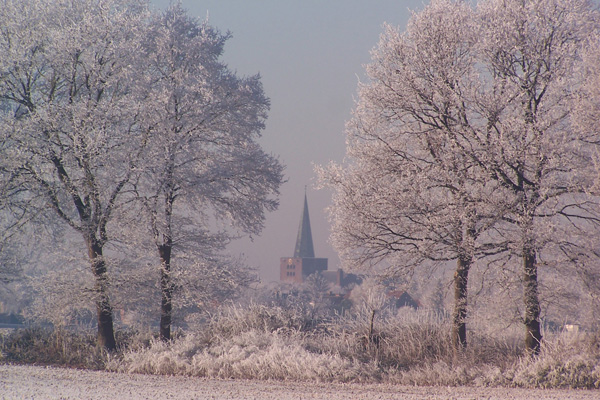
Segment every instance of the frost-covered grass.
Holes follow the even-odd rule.
[[[104,350],[98,348],[95,332],[86,330],[52,329],[48,327],[33,326],[22,329],[0,331],[0,362],[23,364],[31,364],[61,366],[73,368],[98,369],[104,369],[109,356]],[[131,331],[118,331],[115,336],[121,349],[131,351],[149,346],[153,336]]]
[[[357,317],[310,324],[300,313],[280,308],[252,305],[244,308],[233,307],[221,312],[204,329],[167,344],[157,341],[142,349],[128,352],[108,363],[107,368],[112,371],[222,378],[333,382],[385,382],[394,384],[459,386],[463,385],[494,386],[580,388],[597,388],[600,384],[599,369],[600,350],[593,336],[558,336],[547,341],[541,355],[535,358],[525,357],[513,338],[500,339],[471,332],[469,348],[457,356],[452,352],[446,323],[430,316],[406,313],[377,322],[375,331],[369,336],[367,325]]]
[[[226,310],[213,318],[205,330],[186,336],[167,344],[156,340],[143,350],[126,352],[122,357],[112,359],[107,365],[108,370],[124,372],[195,376],[217,378],[268,379],[278,380],[343,382],[354,381],[377,381],[379,372],[376,363],[336,351],[329,351],[322,346],[317,346],[317,338],[323,339],[321,345],[333,342],[329,335],[318,328],[309,330],[309,322],[298,313],[280,308],[254,305],[246,309],[235,307]]]
[[[4,332],[0,335],[0,361],[5,361],[24,364],[59,365],[79,368],[100,369],[104,367],[104,353],[97,350],[95,337],[88,333],[36,327]]]
[[[479,332],[470,332],[468,348],[459,355],[451,351],[447,323],[431,316],[417,313],[402,313],[379,320],[371,333],[360,316],[315,321],[298,311],[260,305],[225,308],[201,328],[187,333],[168,343],[143,335],[122,337],[123,350],[115,355],[98,354],[93,347],[82,347],[75,360],[87,360],[87,366],[98,365],[110,371],[159,375],[173,375],[209,378],[341,383],[353,382],[427,386],[491,386],[500,387],[600,389],[600,337],[588,334],[547,335],[541,355],[532,358],[524,354],[513,337],[501,338]],[[25,357],[34,353],[23,348],[17,349],[14,339],[4,338],[2,352],[5,361],[27,363],[41,361]],[[64,361],[51,364],[86,366],[82,362]],[[67,355],[69,347],[62,349],[49,343],[56,353]],[[49,342],[39,339],[38,347]],[[27,342],[21,339],[19,347]]]
[[[368,338],[345,332],[264,331],[252,330],[242,332],[230,337],[214,337],[208,344],[201,335],[190,335],[168,344],[158,341],[153,342],[148,348],[124,354],[122,358],[115,358],[108,363],[107,369],[121,372],[195,376],[213,378],[224,378],[334,382],[385,382],[427,385],[436,384],[452,385],[469,384],[474,380],[463,374],[465,367],[453,368],[451,362],[438,361],[441,357],[448,358],[448,351],[435,343],[435,331],[433,339],[427,329],[412,326],[393,338],[387,337],[373,344]],[[402,337],[421,338],[416,342],[403,341]],[[436,375],[424,372],[437,370]],[[440,365],[445,366],[442,371]]]
[[[596,335],[574,334],[565,333],[556,337],[550,341],[546,341],[542,347],[541,355],[535,358],[523,358],[506,370],[502,375],[498,383],[502,385],[510,384],[514,386],[530,388],[571,388],[600,389],[600,337]]]
[[[345,382],[350,381],[372,381],[376,379],[377,368],[373,365],[329,353],[318,353],[308,350],[300,333],[293,334],[289,333],[248,331],[224,340],[216,340],[209,346],[201,346],[201,341],[197,336],[191,335],[176,341],[168,345],[156,340],[149,348],[140,351],[127,353],[121,360],[114,360],[108,363],[108,369],[121,372],[196,376],[201,377],[274,380]]]

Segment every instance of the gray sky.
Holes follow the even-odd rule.
[[[370,51],[377,43],[384,22],[405,28],[411,10],[419,11],[428,0],[370,0],[183,0],[182,5],[192,15],[204,18],[208,15],[210,23],[223,32],[230,31],[233,36],[226,44],[223,60],[240,75],[252,75],[260,73],[266,94],[271,99],[271,109],[261,143],[266,151],[277,155],[286,166],[286,183],[281,187],[280,206],[277,211],[268,215],[263,233],[252,241],[241,240],[231,246],[230,251],[243,253],[247,262],[258,269],[263,281],[279,280],[279,258],[293,255],[297,231],[303,204],[304,188],[308,186],[307,191],[315,253],[316,257],[329,257],[329,270],[340,268],[339,258],[329,243],[329,224],[325,208],[330,205],[331,192],[312,188],[315,182],[314,165],[327,164],[331,161],[342,162],[345,152],[344,127],[353,107],[358,82],[364,75],[364,65],[370,61]],[[151,0],[154,6],[164,8],[169,4],[169,0]]]

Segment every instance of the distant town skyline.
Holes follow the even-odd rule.
[[[191,15],[204,19],[222,32],[231,32],[232,37],[226,44],[223,59],[237,74],[247,76],[259,73],[266,93],[271,101],[271,108],[261,143],[266,151],[277,155],[286,166],[285,174],[287,181],[281,188],[280,207],[276,212],[268,214],[262,234],[252,239],[241,239],[231,244],[229,251],[235,254],[241,253],[248,264],[257,268],[263,281],[279,280],[279,258],[293,255],[303,206],[306,185],[315,256],[329,259],[329,269],[342,268],[338,256],[329,243],[330,226],[325,208],[330,205],[331,193],[325,190],[314,190],[315,177],[314,166],[327,164],[331,161],[341,162],[345,154],[344,123],[350,119],[359,80],[364,80],[364,65],[370,62],[370,51],[378,42],[384,22],[404,29],[411,13],[422,9],[429,1],[417,0],[329,0],[325,2],[313,0],[210,0],[206,1],[184,0],[180,3]],[[152,0],[150,4],[161,9],[167,8],[170,0]]]

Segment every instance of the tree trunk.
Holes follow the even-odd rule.
[[[468,275],[471,263],[471,260],[464,257],[459,257],[457,261],[457,267],[454,276],[454,302],[453,321],[451,337],[453,347],[456,353],[467,346],[466,324],[467,310],[467,295]]]
[[[172,247],[171,243],[167,243],[159,246],[159,253],[161,261],[161,275],[160,279],[161,285],[161,307],[160,330],[160,339],[164,341],[169,341],[171,338],[172,303],[173,287],[170,274],[171,272],[171,257]]]
[[[90,236],[87,240],[88,252],[95,280],[95,288],[97,296],[96,304],[97,312],[97,322],[98,326],[97,341],[98,345],[110,351],[116,350],[116,345],[114,333],[112,309],[108,295],[108,280],[106,266],[103,256],[103,251],[102,246],[97,239]]]
[[[369,332],[369,340],[372,341],[373,341],[374,335],[374,320],[376,312],[376,311],[374,308],[371,313],[370,319]]]
[[[539,354],[542,337],[540,325],[540,306],[538,292],[536,252],[531,249],[525,249],[523,257],[524,265],[524,284],[525,322],[526,333],[525,342],[526,350],[531,354],[535,355]]]

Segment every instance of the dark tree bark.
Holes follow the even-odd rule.
[[[525,314],[524,322],[526,330],[526,335],[525,340],[526,350],[531,354],[535,355],[539,354],[542,339],[540,323],[540,305],[538,293],[537,265],[536,258],[536,253],[533,249],[526,248],[523,255],[524,269],[524,292]]]
[[[97,296],[96,302],[98,330],[97,339],[98,345],[110,351],[116,350],[116,343],[114,335],[112,308],[110,304],[108,293],[108,280],[106,266],[103,256],[103,249],[101,244],[95,237],[91,236],[86,239],[88,249],[88,253],[92,269],[93,274],[95,278],[95,288]]]
[[[58,157],[54,156],[52,160],[60,179],[65,188],[71,195],[72,200],[80,220],[80,226],[76,229],[83,235],[88,251],[88,255],[95,282],[97,317],[98,330],[97,341],[98,346],[103,347],[110,352],[116,350],[116,343],[114,335],[113,316],[108,294],[108,278],[106,264],[103,255],[103,246],[106,240],[105,226],[111,211],[107,210],[102,218],[93,217],[93,210],[102,209],[98,206],[90,206],[88,197],[84,200],[78,195],[78,191],[65,168],[62,160]],[[59,201],[51,195],[51,203],[60,216],[72,226],[77,226],[66,215],[59,205]],[[115,190],[114,197],[118,193],[126,181],[122,181]],[[100,201],[95,198],[95,202]]]
[[[173,286],[171,275],[171,263],[173,246],[172,231],[172,224],[173,206],[176,196],[177,189],[174,183],[172,172],[171,164],[167,172],[167,180],[165,202],[165,231],[162,236],[162,240],[159,239],[160,235],[155,229],[155,237],[161,263],[160,270],[161,302],[161,314],[159,328],[159,335],[161,340],[168,342],[171,338],[172,308]]]
[[[160,330],[160,339],[164,341],[169,341],[171,338],[172,306],[173,285],[171,281],[171,261],[172,245],[171,240],[167,240],[165,244],[159,246],[159,254],[161,261],[161,274],[160,278],[161,290],[161,307]]]
[[[457,259],[457,267],[454,276],[454,301],[453,322],[451,336],[452,343],[455,353],[467,347],[466,322],[467,312],[468,276],[471,263],[471,259],[467,257],[462,256]]]

